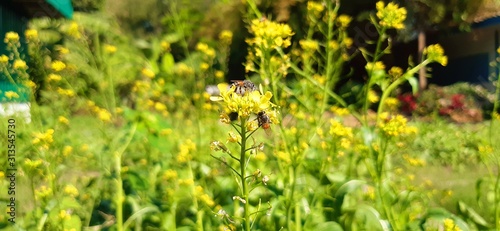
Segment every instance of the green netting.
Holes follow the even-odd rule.
[[[29,102],[30,98],[30,89],[24,86],[17,86],[9,82],[1,81],[0,82],[0,103],[5,102]],[[10,91],[16,93],[20,97],[16,97],[8,98],[5,94]]]
[[[71,19],[73,15],[73,9],[72,5],[71,0],[48,0],[46,1],[50,4],[56,9],[65,17]]]

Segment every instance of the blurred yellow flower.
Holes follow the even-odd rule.
[[[241,117],[248,118],[252,113],[257,114],[271,107],[272,105],[271,101],[272,93],[268,91],[262,95],[258,90],[248,91],[248,90],[242,95],[235,92],[236,88],[234,85],[228,91],[227,84],[219,84],[218,86],[220,93],[220,100],[223,100],[224,112],[229,113],[234,112],[239,114],[237,115]]]
[[[9,59],[8,56],[4,55],[0,55],[0,63],[4,64],[8,63]]]
[[[368,95],[368,101],[371,103],[375,103],[379,101],[379,97],[377,93],[375,91],[371,90],[369,90]]]
[[[388,71],[388,74],[393,77],[393,79],[396,79],[402,76],[403,75],[403,71],[400,67],[394,66]]]
[[[19,98],[20,97],[16,92],[12,91],[6,91],[4,94],[6,98],[11,99],[15,98]]]
[[[200,64],[200,69],[203,71],[205,71],[209,69],[210,65],[207,63],[204,62]]]
[[[319,49],[319,45],[317,41],[313,40],[300,40],[299,43],[300,47],[305,51],[309,51],[313,52]]]
[[[33,40],[38,38],[38,31],[34,29],[29,29],[25,30],[25,36],[27,40]]]
[[[72,217],[71,216],[66,210],[61,210],[59,214],[59,218],[62,220],[68,220]]]
[[[73,185],[69,184],[71,185],[66,185],[63,190],[65,194],[66,194],[72,197],[75,197],[79,195],[78,189]]]
[[[56,72],[58,72],[64,70],[66,68],[66,64],[64,62],[57,60],[55,61],[53,61],[51,65],[51,69]]]
[[[71,97],[75,96],[75,92],[73,90],[69,89],[64,89],[60,87],[58,87],[57,91],[60,95],[65,96]]]
[[[69,53],[69,49],[66,48],[62,46],[57,46],[56,45],[55,50],[59,52],[59,54],[64,55],[64,54],[68,54]]]
[[[81,35],[78,23],[77,23],[73,21],[69,26],[68,31],[67,29],[67,34],[73,37],[78,39],[79,37],[80,39]]]
[[[69,125],[69,121],[66,117],[62,116],[59,116],[58,118],[58,122],[62,124]]]
[[[329,134],[338,137],[344,137],[351,138],[353,135],[352,128],[350,127],[345,127],[343,124],[336,120],[332,119],[330,121],[331,126],[330,124]]]
[[[112,54],[116,52],[117,51],[117,47],[113,45],[107,44],[105,44],[104,47],[104,51],[109,54]]]
[[[350,16],[346,15],[340,15],[339,17],[338,15],[337,22],[340,28],[347,28],[351,22],[352,20],[352,18]]]
[[[215,76],[217,79],[221,79],[224,78],[224,72],[223,71],[219,71],[219,70],[215,72]]]
[[[51,82],[51,81],[55,82],[59,82],[62,78],[61,76],[57,74],[52,73],[48,75],[48,81]]]
[[[307,9],[313,16],[317,17],[323,12],[325,8],[324,4],[317,2],[312,1],[308,1],[307,4]]]
[[[99,110],[97,115],[100,120],[104,122],[110,122],[111,120],[112,115],[111,114],[108,110],[102,108],[100,109]]]
[[[64,147],[62,152],[63,156],[67,156],[72,153],[73,149],[73,147],[68,145],[64,146]]]
[[[252,39],[248,39],[247,42],[250,45],[254,45],[257,47],[265,49],[274,48],[277,46],[286,48],[291,45],[291,36],[294,34],[290,26],[286,24],[273,22],[269,20],[262,20],[256,19],[252,21],[250,27],[250,31],[255,37]]]
[[[219,39],[223,45],[224,44],[228,45],[232,42],[233,34],[231,31],[227,30],[223,30],[219,35]]]
[[[411,126],[407,126],[407,120],[404,116],[400,115],[396,115],[391,118],[387,119],[386,118],[384,122],[382,122],[377,125],[385,135],[391,137],[395,137],[408,134],[413,134],[417,132],[417,131],[416,127]]]
[[[144,68],[141,70],[141,74],[146,77],[151,78],[151,79],[155,77],[155,73],[152,70],[148,68]]]
[[[5,37],[4,42],[7,43],[15,43],[19,42],[19,37],[18,33],[12,31],[5,33]]]
[[[171,51],[170,50],[170,45],[172,45],[168,42],[164,41],[163,40],[160,44],[162,51],[167,52]]]
[[[13,68],[19,70],[23,70],[27,69],[27,65],[25,61],[18,59],[19,60],[15,60],[13,66]]]

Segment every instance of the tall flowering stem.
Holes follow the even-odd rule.
[[[230,149],[221,141],[212,141],[211,148],[214,151],[221,151],[227,155],[236,162],[237,167],[227,161],[222,157],[211,155],[216,159],[223,163],[236,175],[241,195],[233,195],[233,200],[244,205],[244,210],[241,218],[242,222],[242,229],[246,231],[251,230],[252,224],[256,220],[256,216],[260,211],[250,212],[249,197],[250,187],[256,187],[255,182],[248,182],[250,178],[260,177],[260,174],[249,174],[249,164],[252,153],[263,150],[263,144],[248,145],[248,141],[259,127],[268,130],[271,124],[276,123],[274,106],[270,101],[273,95],[270,91],[263,93],[258,91],[252,82],[247,80],[234,83],[230,87],[226,84],[219,84],[220,96],[211,99],[215,101],[223,101],[223,110],[220,116],[220,122],[229,124],[233,127],[237,134],[230,132],[227,142],[239,145],[239,156],[233,155]],[[224,211],[218,211],[219,216],[225,219],[230,219]],[[266,183],[263,178],[261,182]]]

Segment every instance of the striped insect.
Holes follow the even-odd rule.
[[[271,135],[272,132],[271,127],[271,120],[269,116],[267,115],[265,111],[259,111],[257,115],[257,119],[259,127],[262,127],[267,135]]]
[[[234,92],[242,96],[246,94],[247,92],[251,92],[257,90],[257,88],[255,85],[255,84],[248,80],[232,80],[231,82],[233,83],[230,85],[235,87],[235,88]]]

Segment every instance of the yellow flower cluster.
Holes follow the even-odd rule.
[[[318,17],[325,9],[325,8],[324,4],[312,1],[308,1],[307,4],[307,11],[309,12],[316,17]]]
[[[368,95],[368,100],[370,103],[374,103],[378,102],[380,98],[379,97],[377,93],[373,90],[369,90]]]
[[[347,108],[343,108],[336,106],[332,106],[330,109],[330,111],[334,113],[334,114],[338,116],[342,116],[349,115],[350,112],[349,111]]]
[[[113,45],[107,44],[105,44],[104,47],[104,51],[109,54],[112,54],[116,52],[117,51],[117,47]]]
[[[32,169],[36,169],[41,165],[43,164],[43,161],[40,159],[34,161],[30,159],[26,159],[24,162],[24,164],[27,168]]]
[[[7,99],[18,98],[19,98],[19,96],[16,92],[12,91],[6,91],[4,94]]]
[[[26,62],[22,60],[18,59],[19,60],[15,60],[13,66],[14,69],[19,70],[26,70],[28,68]]]
[[[376,7],[377,11],[376,16],[380,19],[379,23],[382,27],[398,29],[403,29],[404,27],[404,22],[406,18],[407,14],[407,10],[404,8],[395,3],[390,3],[386,6],[384,2],[380,1],[376,3]]]
[[[155,77],[155,73],[150,69],[148,68],[144,68],[141,70],[141,74],[146,77],[151,79]]]
[[[209,47],[206,43],[198,43],[196,46],[196,50],[201,52],[210,58],[214,58],[216,54],[215,50],[214,49]]]
[[[348,127],[345,127],[343,124],[336,120],[332,119],[331,118],[330,123],[331,125],[329,130],[329,134],[333,136],[340,137],[344,137],[351,138],[353,135],[352,128]]]
[[[5,64],[7,64],[9,60],[9,57],[5,55],[1,55],[0,58],[0,63]]]
[[[62,116],[59,116],[58,118],[58,122],[62,124],[69,125],[69,121],[66,117]]]
[[[35,198],[38,199],[43,199],[48,197],[52,195],[52,189],[44,185],[35,190]]]
[[[207,206],[212,207],[216,204],[215,203],[211,197],[207,194],[204,191],[203,187],[202,187],[198,185],[198,186],[195,187],[195,195],[198,199],[199,200],[206,204]]]
[[[186,163],[192,159],[192,157],[191,153],[195,151],[196,151],[196,145],[192,140],[188,139],[178,145],[179,151],[179,152],[176,158],[177,162],[181,164],[184,163]]]
[[[439,63],[443,66],[446,66],[448,62],[448,60],[447,56],[444,55],[444,50],[441,45],[437,44],[432,44],[434,45],[429,45],[429,46],[425,48],[423,52],[426,56],[430,61],[434,61]]]
[[[387,108],[388,111],[396,111],[399,105],[399,100],[396,98],[393,97],[389,97],[385,99],[384,103]]]
[[[91,110],[91,111],[95,113],[99,119],[100,120],[106,123],[111,122],[112,116],[112,114],[107,110],[98,106],[97,107],[93,101],[89,101],[88,100],[87,105]]]
[[[221,43],[227,45],[231,44],[233,36],[233,33],[231,31],[227,30],[223,30],[219,35],[219,39]]]
[[[371,72],[372,71],[385,70],[385,66],[382,61],[378,61],[374,63],[373,62],[369,62],[367,63],[365,68],[367,68],[365,69]]]
[[[79,25],[75,22],[71,22],[71,24],[70,24],[68,29],[66,33],[71,36],[78,39],[79,38],[81,37],[80,28],[79,30]]]
[[[218,86],[220,93],[220,97],[223,101],[224,112],[229,113],[233,112],[238,113],[239,117],[248,118],[252,114],[257,114],[260,112],[264,111],[272,106],[270,100],[272,96],[272,93],[268,91],[264,94],[261,94],[261,92],[256,90],[252,91],[248,91],[242,95],[235,92],[235,85],[228,89],[227,84],[219,84]]]
[[[340,15],[337,19],[337,23],[340,28],[347,28],[351,22],[352,20],[352,18],[350,16],[346,15]]]
[[[66,64],[63,62],[58,60],[51,62],[51,68],[53,71],[58,72],[64,70],[66,68]]]
[[[34,40],[38,38],[38,31],[34,29],[29,29],[25,30],[25,36],[28,41]]]
[[[385,119],[385,121],[378,124],[378,126],[385,135],[391,137],[395,137],[408,134],[414,134],[417,132],[417,128],[412,126],[408,126],[407,124],[407,120],[404,116],[400,115],[397,115],[389,119]]]
[[[461,231],[461,230],[455,223],[452,219],[448,218],[446,218],[446,220],[445,218],[443,222],[444,224],[444,231]]]
[[[400,67],[394,66],[388,71],[388,74],[394,79],[396,79],[402,76],[403,75],[403,71]]]
[[[169,169],[167,170],[163,173],[162,178],[165,181],[174,180],[178,178],[178,174],[176,170]]]
[[[69,53],[69,49],[62,46],[57,46],[56,45],[55,50],[59,52],[59,54],[64,55]]]
[[[51,144],[52,144],[54,140],[53,139],[54,129],[49,129],[45,132],[39,132],[33,133],[33,137],[32,144],[35,145],[40,145],[40,148],[43,150],[48,150],[50,145]]]
[[[319,49],[319,45],[317,41],[315,40],[300,40],[299,43],[300,47],[305,51],[307,52],[308,51],[313,52]]]
[[[19,37],[18,33],[14,32],[10,31],[12,32],[7,32],[5,35],[4,42],[7,43],[13,43],[11,44],[19,42]]]
[[[47,80],[50,82],[59,82],[61,79],[62,81],[62,79],[61,75],[56,74],[52,73],[48,75]]]
[[[291,36],[294,34],[290,26],[286,24],[278,23],[268,20],[262,20],[256,19],[252,21],[250,27],[250,31],[255,37],[252,39],[248,39],[247,42],[250,45],[254,45],[262,49],[266,49],[279,47],[283,47],[285,48],[291,45]]]
[[[79,195],[79,191],[78,190],[75,186],[70,184],[71,185],[66,185],[63,190],[65,194],[69,195],[71,197],[75,197]]]
[[[420,167],[425,166],[426,163],[425,160],[419,158],[415,158],[410,156],[406,154],[404,156],[403,154],[403,159],[412,166],[415,166]]]
[[[62,152],[63,156],[65,156],[66,157],[73,152],[73,147],[68,145],[67,145],[65,146],[64,147]]]
[[[57,91],[60,95],[65,96],[71,97],[75,96],[75,92],[71,89],[64,89],[60,87],[58,87]]]

